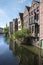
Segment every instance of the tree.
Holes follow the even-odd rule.
[[[16,30],[14,34],[13,34],[15,39],[20,39],[30,36],[30,31],[26,29],[22,29],[24,30],[17,31]]]
[[[4,27],[4,32],[5,36],[9,35],[9,26],[8,28],[7,23],[5,29]]]

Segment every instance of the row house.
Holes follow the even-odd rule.
[[[23,13],[19,13],[19,16],[17,20],[17,18],[12,20],[9,24],[9,33],[13,33],[18,30],[22,30],[23,28]]]
[[[40,22],[40,17],[39,19],[40,15],[40,2],[33,0],[32,3],[32,4],[29,11],[29,28],[31,31],[31,37],[35,40],[33,41],[38,41],[39,39],[39,34]]]
[[[19,16],[17,20],[17,18],[12,20],[9,24],[9,33],[13,33],[18,30],[22,30],[23,28],[23,13],[19,13]]]
[[[18,22],[18,30],[22,30],[23,28],[23,13],[19,13]]]
[[[14,20],[10,22],[9,29],[10,33],[13,33],[14,31],[21,30],[24,28],[25,29],[27,29],[31,31],[31,37],[33,41],[36,41],[43,40],[43,0],[39,0],[41,1],[39,2],[35,0],[32,0],[32,4],[31,7],[27,6],[25,6],[24,13],[19,13],[19,15],[18,19],[12,19]],[[42,42],[43,44],[43,41]],[[43,46],[43,45],[42,44],[42,46]]]
[[[40,0],[40,35],[41,45],[43,49],[43,0]]]
[[[30,7],[26,6],[25,7],[23,16],[24,28],[25,29],[29,29],[29,13]]]
[[[27,6],[25,6],[24,14],[23,15],[24,27],[25,29],[29,29],[31,32],[31,37],[33,40],[34,41],[38,41],[39,39],[39,33],[40,23],[39,25],[40,19],[39,20],[40,13],[40,9],[39,11],[40,7],[39,9],[40,5],[40,2],[33,0],[32,3],[31,7]]]
[[[14,32],[18,30],[18,19],[16,18],[17,19],[13,19],[9,24],[9,33],[13,34]]]
[[[25,29],[27,29],[31,31],[31,37],[33,41],[38,41],[41,36],[39,35],[41,34],[40,30],[41,32],[40,27],[41,27],[40,24],[40,2],[33,0],[32,3],[31,7],[29,6],[25,6],[24,13],[19,13],[18,19],[13,19],[12,23],[11,21],[10,24],[10,32],[13,33],[14,31],[21,30],[24,28]]]
[[[13,19],[13,32],[17,31],[18,29],[18,19],[16,18],[17,19]]]
[[[9,34],[12,34],[13,32],[13,24],[12,20],[9,24]]]

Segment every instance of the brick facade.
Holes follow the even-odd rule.
[[[12,20],[9,24],[9,35],[11,33],[12,35],[13,31],[13,23]]]
[[[40,20],[39,19],[40,15],[39,15],[40,13],[39,9],[40,11],[40,2],[33,0],[32,3],[31,7],[27,6],[25,6],[25,8],[23,18],[24,24],[24,28],[30,30],[31,32],[31,36],[38,40],[39,40],[39,32],[40,22],[39,24]]]
[[[17,31],[18,29],[18,19],[16,18],[17,19],[13,19],[13,32]]]
[[[40,3],[37,1],[33,0],[32,3],[32,4],[29,11],[29,18],[30,22],[29,20],[29,26],[31,30],[31,36],[35,38],[37,40],[39,40],[39,31],[40,23],[39,25],[40,19],[39,21],[40,14],[39,16],[40,12],[39,13],[40,9]]]
[[[43,39],[43,0],[40,0],[40,40]]]
[[[23,17],[24,25],[24,29],[29,29],[29,11],[30,7],[26,6],[25,7]]]

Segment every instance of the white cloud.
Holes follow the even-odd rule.
[[[5,13],[1,8],[0,10],[0,14],[5,14]]]
[[[4,27],[6,25],[6,23],[8,23],[10,18],[8,17],[7,12],[0,8],[0,27]],[[8,22],[7,22],[8,21]]]
[[[6,17],[7,18],[8,17],[6,12],[2,9],[0,7],[0,17],[3,16],[1,17]]]
[[[17,9],[18,13],[19,13],[21,9],[18,7]]]
[[[23,3],[27,0],[19,0],[19,3]]]

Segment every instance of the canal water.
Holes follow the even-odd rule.
[[[13,54],[9,47],[9,43],[7,39],[6,41],[6,37],[5,39],[3,35],[0,35],[0,65],[18,65],[18,57],[13,55]]]
[[[41,59],[40,52],[39,50],[41,50],[36,48],[37,47],[31,46],[27,46],[23,45],[22,47],[22,45],[18,43],[18,44],[13,41],[15,40],[10,40],[6,37],[3,36],[5,35],[0,35],[0,65],[43,65],[43,49],[41,53],[42,53],[42,57]],[[28,48],[28,49],[27,50],[27,48]]]

